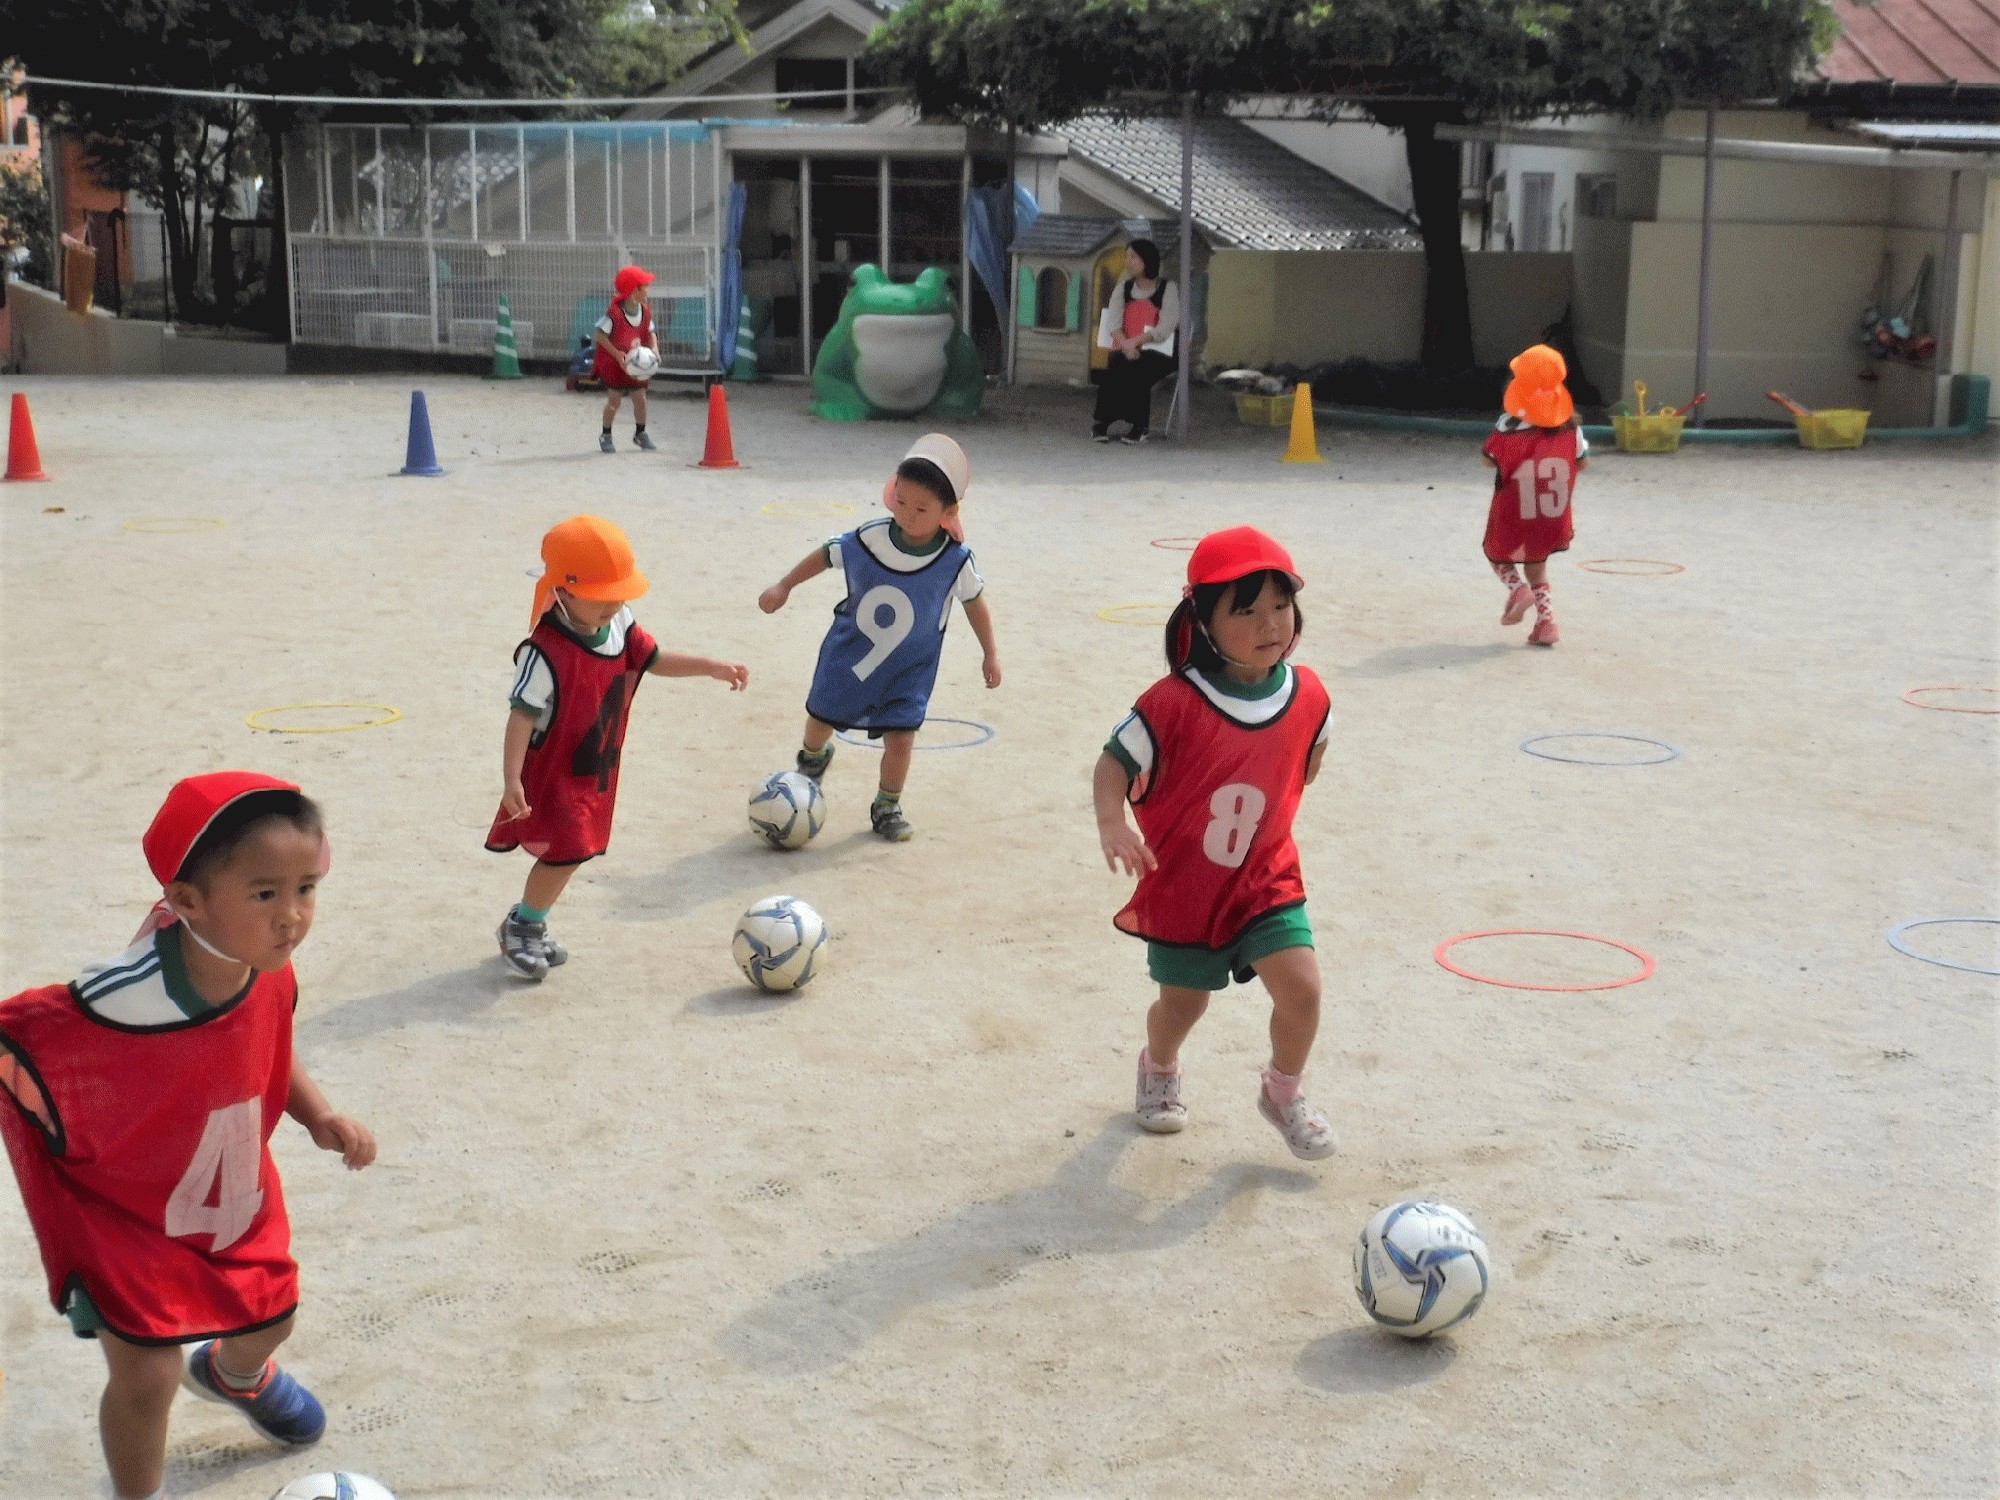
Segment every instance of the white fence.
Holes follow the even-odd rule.
[[[286,146],[286,188],[293,339],[302,343],[465,352],[489,352],[499,297],[507,296],[519,353],[560,359],[572,354],[611,299],[611,280],[618,266],[636,262],[654,273],[654,316],[667,369],[705,370],[715,364],[722,197],[720,146],[706,126],[681,122],[617,124],[395,127],[330,125],[293,137]]]

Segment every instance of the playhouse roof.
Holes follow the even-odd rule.
[[[1852,0],[1834,0],[1833,8],[1841,24],[1842,33],[1817,67],[1818,76],[1827,84],[1992,88],[2000,85],[2000,14],[1988,0],[1873,0],[1865,5]]]
[[[1179,222],[1172,220],[1120,219],[1100,216],[1045,213],[1017,234],[1011,248],[1013,254],[1052,258],[1079,258],[1092,256],[1107,245],[1130,236],[1143,235],[1154,240],[1165,251],[1171,253],[1178,243]]]
[[[1237,119],[1205,116],[1195,122],[1192,216],[1212,246],[1274,250],[1417,249],[1421,241],[1406,218],[1342,179],[1310,163]],[[1182,155],[1181,124],[1176,120],[1146,117],[1123,121],[1087,115],[1061,128],[1074,154],[1120,177],[1163,205],[1179,205]]]

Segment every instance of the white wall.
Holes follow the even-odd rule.
[[[1278,112],[1273,101],[1253,101],[1236,111],[1247,126],[1310,163],[1338,177],[1400,213],[1414,212],[1414,202],[1402,134],[1365,120],[1318,121],[1252,117],[1247,112],[1254,110],[1264,117]]]
[[[1573,248],[1576,241],[1576,179],[1579,174],[1616,174],[1620,158],[1609,152],[1540,146],[1502,145],[1494,149],[1493,174],[1504,178],[1505,205],[1496,205],[1487,248],[1501,250],[1508,247],[1510,230],[1514,249],[1526,248],[1523,179],[1528,173],[1548,173],[1554,178],[1548,249],[1562,252]],[[1553,128],[1604,128],[1601,120],[1541,121],[1537,125]],[[1640,208],[1627,202],[1622,180],[1618,217],[1642,216]]]

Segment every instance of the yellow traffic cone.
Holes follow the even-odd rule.
[[[1317,450],[1310,385],[1301,383],[1295,387],[1288,446],[1280,461],[1287,463],[1319,463],[1324,461]]]

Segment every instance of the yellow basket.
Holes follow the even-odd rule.
[[[1685,418],[1681,415],[1655,413],[1642,416],[1614,414],[1612,420],[1617,447],[1625,451],[1639,453],[1663,453],[1676,451],[1679,447]]]
[[[1291,392],[1276,395],[1264,395],[1240,392],[1236,397],[1239,419],[1244,425],[1281,427],[1289,425],[1294,398]]]
[[[1799,438],[1803,447],[1814,449],[1850,449],[1862,446],[1870,413],[1866,410],[1844,409],[1815,410],[1808,415],[1794,414]]]

